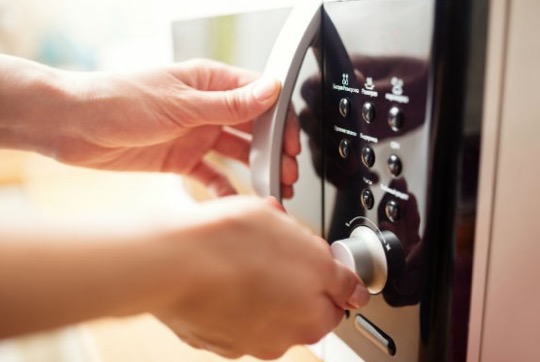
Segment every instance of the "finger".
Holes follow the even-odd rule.
[[[352,295],[349,298],[347,302],[347,309],[357,309],[366,305],[369,301],[371,297],[367,289],[363,283],[357,283]]]
[[[192,59],[185,61],[176,63],[171,65],[170,72],[182,82],[193,88],[206,91],[227,90],[233,89],[244,86],[254,81],[261,76],[259,73],[243,68],[237,67],[221,62],[209,59]]]
[[[300,140],[300,127],[298,118],[295,113],[293,108],[291,106],[288,111],[287,118],[286,120],[283,139],[284,139],[284,148],[285,152],[292,156],[299,154],[301,149]],[[232,128],[233,128],[247,134],[251,135],[253,132],[253,121],[249,121],[247,122],[241,123],[233,125]]]
[[[246,134],[250,136],[253,132],[253,120],[251,120],[249,121],[233,125],[231,127],[236,130]]]
[[[282,183],[281,188],[281,197],[284,199],[292,199],[292,198],[294,195],[294,189],[292,185],[283,185]]]
[[[188,175],[192,177],[200,182],[204,185],[212,192],[219,197],[237,194],[237,192],[228,179],[223,173],[213,166],[203,160],[204,161],[199,162]]]
[[[323,249],[331,255],[331,251],[329,243],[324,239],[321,237],[316,237],[317,241],[319,245],[319,246],[323,247]]]
[[[262,360],[275,360],[279,358],[285,354],[286,351],[287,353],[287,348],[284,347],[280,348],[267,347],[263,347],[258,351],[254,353],[253,354],[254,357],[259,359]]]
[[[336,306],[332,300],[327,299],[327,305],[326,310],[324,315],[325,319],[323,323],[320,324],[323,329],[323,335],[319,339],[323,337],[337,327],[339,323],[340,323],[344,316],[344,309]]]
[[[290,156],[297,156],[301,152],[300,137],[300,127],[298,118],[293,108],[294,107],[289,107],[287,117],[285,124],[283,139],[283,149],[286,154]]]
[[[335,261],[335,265],[333,277],[328,286],[327,293],[337,306],[343,309],[347,309],[351,308],[355,309],[365,305],[369,301],[370,297],[369,293],[360,280],[358,276],[349,269],[339,262]]]
[[[198,341],[199,349],[203,349],[217,354],[229,359],[236,359],[242,357],[245,353],[240,350],[239,346],[238,346],[231,342],[220,338],[214,338],[207,333],[200,333],[192,332],[192,334]]]
[[[214,144],[212,149],[222,155],[241,162],[247,165],[249,164],[249,156],[251,141],[245,136],[237,132],[232,132],[224,129]]]
[[[204,70],[208,77],[205,90],[212,91],[216,91],[232,89],[242,87],[257,80],[261,75],[257,72],[243,68],[220,62],[211,60],[206,61],[202,60],[203,64],[207,62],[209,64],[198,68]]]
[[[265,203],[266,203],[273,208],[279,211],[286,213],[286,211],[282,204],[274,197],[272,196],[270,196],[265,198]]]
[[[261,78],[256,81],[245,86],[231,90],[219,91],[194,91],[190,105],[192,108],[191,112],[199,121],[207,124],[222,125],[227,125],[231,126],[244,123],[258,117],[273,105],[277,99],[280,89],[280,84],[276,79],[270,78]]]
[[[245,355],[244,353],[229,349],[221,348],[221,347],[208,344],[207,344],[200,348],[199,348],[216,354],[227,359],[235,360],[240,358]]]
[[[339,308],[335,304],[327,295],[322,294],[319,296],[312,299],[309,305],[310,309],[306,311],[300,324],[295,330],[291,330],[292,334],[289,338],[295,344],[313,344],[317,342],[334,329],[339,323],[342,320],[344,313],[343,309]]]
[[[285,155],[282,156],[281,175],[281,183],[285,185],[292,185],[297,182],[298,178],[299,178],[298,165],[296,158]]]

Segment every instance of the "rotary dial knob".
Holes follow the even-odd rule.
[[[404,266],[404,252],[399,240],[391,231],[378,231],[366,226],[358,226],[352,232],[349,238],[333,242],[331,246],[331,250],[334,257],[357,274],[361,278],[369,292],[372,294],[378,294],[382,292],[388,281],[398,273]]]

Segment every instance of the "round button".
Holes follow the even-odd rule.
[[[401,212],[400,207],[398,202],[394,200],[389,200],[386,205],[385,208],[385,213],[387,217],[392,223],[398,222],[401,216]]]
[[[362,107],[362,117],[367,123],[371,123],[375,118],[375,107],[372,102],[371,104],[370,102],[365,102]]]
[[[342,98],[339,102],[339,112],[341,115],[344,118],[348,116],[350,109],[350,101],[346,98]]]
[[[375,161],[375,154],[374,150],[370,147],[369,146],[365,146],[362,150],[361,155],[361,159],[364,165],[370,168],[374,165]]]
[[[341,157],[345,159],[350,155],[350,142],[346,139],[342,139],[339,144],[338,150]]]
[[[387,283],[388,269],[384,247],[379,238],[379,235],[368,227],[364,226],[360,226],[353,230],[349,239],[342,240],[332,243],[331,248],[333,257],[358,274],[371,294],[379,294]]]
[[[361,194],[361,202],[364,208],[370,210],[368,209],[372,209],[374,205],[374,196],[371,190],[369,189],[364,189]]]
[[[392,106],[389,111],[388,116],[388,123],[390,127],[393,131],[398,131],[402,128],[403,124],[403,112],[396,106]]]
[[[405,259],[403,249],[399,240],[391,231],[376,231],[366,226],[359,226],[352,231],[349,238],[333,242],[331,246],[331,251],[334,258],[339,261],[354,272],[360,277],[371,294],[378,294],[382,292],[388,281],[398,274],[403,269]]]
[[[388,158],[387,165],[388,163],[388,168],[391,174],[396,177],[400,175],[402,171],[402,163],[400,159],[397,155],[393,154]]]

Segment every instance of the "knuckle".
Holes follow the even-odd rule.
[[[297,182],[299,178],[298,165],[297,159],[293,157],[283,156],[282,161],[282,182],[287,185],[291,185]]]

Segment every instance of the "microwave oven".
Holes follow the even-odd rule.
[[[373,295],[369,304],[358,310],[347,311],[340,325],[314,349],[323,361],[528,361],[540,358],[534,344],[540,313],[536,312],[539,241],[535,241],[533,225],[540,214],[535,207],[540,200],[536,187],[540,169],[534,159],[540,149],[536,138],[540,131],[536,102],[540,73],[535,60],[540,58],[540,43],[534,36],[540,28],[534,14],[540,14],[540,3],[523,0],[346,0],[342,1],[300,2],[295,6],[179,21],[172,24],[176,60],[203,56],[262,71],[281,80],[283,87],[277,105],[255,122],[251,160],[253,187],[258,194],[280,196],[279,176],[283,132],[289,109],[294,108],[300,122],[302,151],[299,157],[299,177],[292,200],[282,200],[289,213],[329,241],[335,256],[359,273]],[[231,164],[241,183],[250,183],[248,174]],[[185,45],[194,43],[204,48],[187,49]]]

